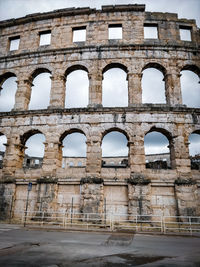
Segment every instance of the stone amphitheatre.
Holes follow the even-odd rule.
[[[200,134],[200,108],[187,106],[182,100],[182,90],[180,81],[181,71],[188,70],[200,76],[200,64],[199,49],[200,35],[195,20],[179,19],[177,14],[169,13],[145,12],[145,5],[117,5],[115,6],[103,6],[100,10],[88,8],[72,8],[28,15],[24,17],[0,22],[0,84],[2,91],[4,82],[11,77],[16,77],[17,87],[14,104],[10,111],[0,111],[0,135],[6,136],[5,150],[2,154],[0,174],[0,201],[1,219],[11,218],[16,220],[21,217],[18,210],[24,210],[26,205],[28,186],[32,186],[29,193],[28,211],[54,211],[70,212],[73,203],[73,210],[82,213],[123,213],[129,218],[135,214],[153,216],[163,214],[167,216],[200,216],[200,169],[192,169],[189,151],[189,136],[194,133]],[[105,107],[102,103],[102,85],[104,74],[112,68],[119,68],[126,73],[128,88],[127,93],[128,105],[123,107]],[[146,167],[144,141],[145,135],[156,131],[167,138],[169,145],[169,167]],[[87,107],[68,108],[65,105],[66,86],[68,75],[77,70],[87,71],[89,83]],[[155,68],[163,74],[165,87],[165,103],[142,103],[142,72],[149,68]],[[116,163],[112,157],[108,163],[102,157],[102,141],[105,136],[113,131],[121,133],[127,138],[128,157],[119,159]],[[49,73],[51,77],[50,101],[46,108],[35,110],[29,109],[33,80],[42,73]],[[79,133],[85,136],[87,150],[85,158],[74,159],[75,163],[69,164],[73,159],[65,157],[64,166],[62,153],[63,141],[68,135]],[[25,153],[27,140],[35,134],[43,134],[45,138],[45,150],[43,159],[27,159]],[[109,29],[121,28],[122,38],[114,39],[109,38]],[[156,28],[157,38],[144,38],[144,28]],[[86,35],[85,40],[74,41],[73,35],[82,29]],[[190,32],[191,40],[182,40],[180,36],[181,29]],[[51,42],[40,46],[40,39],[45,35],[50,36]],[[19,44],[16,49],[10,49],[13,41]]]

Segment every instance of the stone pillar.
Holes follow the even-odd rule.
[[[55,177],[57,168],[61,167],[62,161],[62,150],[61,152],[62,147],[60,143],[60,142],[51,139],[47,139],[47,142],[45,142],[45,152],[43,160],[43,166],[42,164],[43,174],[44,176]]]
[[[0,216],[0,220],[7,220],[12,218],[13,216],[13,207],[16,188],[16,184],[14,183],[6,183],[6,181],[1,183],[0,184],[0,205],[1,209]]]
[[[182,75],[175,70],[171,70],[171,72],[166,74],[164,78],[165,82],[165,83],[166,101],[168,105],[173,105],[171,106],[180,105],[182,104],[182,96],[181,91],[180,76]]]
[[[136,133],[137,134],[133,137],[131,137],[131,139],[128,144],[129,146],[129,163],[131,172],[138,173],[143,173],[145,169],[145,161],[144,142],[144,138],[142,134],[141,136],[140,127],[139,129],[136,125],[134,129],[138,129],[138,134]]]
[[[102,156],[101,143],[101,138],[99,135],[91,125],[91,129],[90,136],[87,142],[87,150],[86,169],[87,177],[95,177],[99,178],[100,177],[101,169]]]
[[[53,74],[55,75],[51,76],[51,87],[50,102],[50,106],[47,108],[64,108],[65,106],[65,91],[66,80],[65,76],[58,74]]]
[[[191,166],[189,155],[189,144],[186,138],[187,137],[185,137],[181,135],[177,135],[174,139],[174,166],[175,166],[178,173],[182,175],[183,175],[187,174],[191,172],[191,169],[190,164]],[[173,163],[173,158],[172,160],[172,165]],[[183,130],[184,132],[184,129]]]
[[[25,146],[21,144],[20,140],[19,139],[16,135],[14,135],[9,138],[8,136],[7,143],[7,147],[4,158],[3,165],[3,175],[5,178],[8,177],[13,177],[14,179],[14,176],[16,169],[22,168],[23,161],[24,155]]]
[[[141,84],[142,74],[140,73],[128,73],[128,100],[129,106],[136,104],[142,104],[142,88]]]
[[[18,88],[15,96],[15,100],[14,111],[21,110],[27,110],[30,101],[31,93],[31,87],[33,86],[31,80],[27,79],[25,80],[19,79],[17,82]]]
[[[101,219],[100,213],[101,215],[104,211],[104,207],[103,202],[104,198],[103,187],[103,179],[99,178],[82,178],[80,182],[81,184],[81,205],[80,209],[82,213],[97,213],[99,214],[97,215],[93,214],[92,217],[92,218]]]
[[[95,107],[102,106],[102,74],[100,73],[90,73],[89,75],[88,73],[89,81],[89,103],[88,107]]]
[[[198,194],[198,187],[195,181],[189,178],[185,179],[186,178],[178,178],[175,182],[175,194],[177,210],[177,216],[200,216],[200,212]]]
[[[151,188],[150,181],[149,179],[145,179],[143,175],[137,174],[133,174],[129,180],[128,178],[128,209],[129,219],[134,219],[136,214],[137,215],[151,215],[152,213],[151,200]],[[151,216],[147,216],[146,218],[145,216],[145,220],[151,220]]]

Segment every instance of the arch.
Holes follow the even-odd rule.
[[[146,168],[155,169],[165,169],[174,168],[174,157],[175,159],[174,150],[173,139],[171,134],[167,130],[162,128],[158,128],[154,126],[145,134],[144,139],[144,144],[146,160]]]
[[[120,128],[116,127],[111,127],[113,128],[106,129],[102,134],[101,140],[103,140],[104,136],[111,132],[113,132],[113,131],[121,133],[125,135],[128,141],[129,141],[129,136],[126,131]]]
[[[142,72],[147,69],[150,68],[154,68],[158,70],[163,73],[164,76],[167,72],[166,68],[162,65],[159,63],[154,62],[150,62],[148,63],[142,68]]]
[[[36,129],[32,129],[28,131],[24,133],[24,134],[20,136],[20,140],[22,145],[25,145],[26,141],[32,136],[36,134],[43,134],[40,130]]]
[[[66,80],[65,101],[65,107],[68,108],[72,108],[87,107],[87,106],[89,102],[89,82],[88,71],[86,67],[82,65],[75,65],[70,67],[66,70],[65,76],[66,74],[67,78]]]
[[[66,131],[64,131],[61,135],[59,139],[60,143],[62,143],[63,139],[68,135],[74,133],[80,133],[86,136],[86,135],[83,130],[77,128],[74,128],[70,129]]]
[[[65,134],[61,136],[62,148],[62,158],[76,157],[86,157],[87,150],[86,141],[86,137],[82,130],[72,129],[68,131],[64,133]],[[65,165],[70,165],[68,164],[70,163],[65,161]]]
[[[200,84],[199,80],[200,76],[200,69],[193,65],[186,65],[186,66],[182,68],[180,80],[181,84],[182,100],[183,104],[187,105],[188,107],[199,108],[200,106]]]
[[[12,72],[7,72],[1,75],[0,76],[0,88],[4,82],[9,78],[14,77],[18,77]]]
[[[169,142],[171,141],[173,137],[171,133],[167,130],[166,129],[154,126],[153,126],[149,129],[151,130],[149,130],[144,134],[147,135],[148,133],[155,132],[153,131],[161,133],[162,134],[167,138]]]
[[[30,78],[32,82],[38,75],[39,75],[43,73],[47,73],[51,74],[51,71],[47,68],[38,68],[36,69],[32,72]]]
[[[36,109],[46,109],[49,105],[50,100],[51,82],[51,75],[50,77],[51,72],[48,69],[44,68],[39,68],[35,70],[34,71],[31,76],[31,80],[33,84],[32,85],[31,95],[29,105],[29,110],[31,109],[35,110]]]
[[[199,78],[200,76],[200,68],[195,65],[190,65],[188,64],[184,66],[181,70],[181,71],[186,70],[192,71],[193,72],[198,75]]]
[[[128,165],[129,155],[128,142],[127,133],[126,135],[124,130],[113,128],[108,130],[103,133],[102,143],[101,148],[102,146],[102,167],[127,167]]]
[[[188,138],[189,144],[189,152],[191,164],[191,169],[198,170],[200,170],[200,130],[195,130],[190,134]]]
[[[67,70],[65,72],[65,77],[66,77],[71,73],[74,71],[78,70],[82,70],[87,72],[88,74],[89,72],[86,66],[79,64],[75,64],[77,65],[73,65],[67,68]]]
[[[42,133],[38,130],[31,130],[29,131],[23,135],[23,139],[22,141],[25,149],[24,152],[24,158],[23,167],[28,168],[39,168],[42,166],[45,149],[45,145],[44,143],[46,139],[43,133]]]
[[[166,91],[164,79],[166,73],[166,69],[161,65],[157,63],[148,63],[143,67],[142,84],[142,103],[151,103],[156,104],[161,103],[166,103]]]
[[[12,110],[14,106],[15,102],[15,96],[17,89],[17,85],[16,80],[17,78],[15,74],[11,72],[6,72],[0,76],[0,112],[7,112]]]
[[[119,68],[123,70],[124,72],[128,73],[128,68],[124,65],[120,63],[116,62],[115,63],[111,63],[107,65],[103,68],[102,73],[103,74],[107,71],[113,68]]]

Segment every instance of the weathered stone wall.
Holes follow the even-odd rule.
[[[3,169],[0,169],[1,189],[1,204],[2,218],[17,216],[17,210],[24,209],[27,195],[27,183],[32,182],[33,186],[30,196],[29,209],[37,211],[60,210],[70,211],[73,195],[77,211],[103,213],[107,202],[107,211],[123,212],[130,216],[135,213],[142,214],[151,214],[180,215],[191,214],[200,215],[200,211],[197,207],[200,201],[199,196],[200,171],[191,169],[188,147],[188,136],[195,131],[200,131],[200,109],[188,108],[182,104],[180,77],[181,70],[191,70],[200,75],[199,41],[199,31],[194,20],[178,19],[177,14],[145,12],[145,5],[130,5],[126,6],[107,6],[99,10],[86,8],[76,9],[68,9],[40,14],[35,14],[14,20],[0,22],[0,87],[7,77],[17,76],[17,89],[14,108],[11,112],[0,112],[0,134],[5,134],[7,138],[7,145],[3,163]],[[113,66],[120,66],[127,72],[128,88],[128,107],[120,108],[102,108],[102,86],[103,72]],[[144,135],[152,129],[165,133],[169,140],[171,155],[171,161],[172,169],[162,170],[145,169]],[[101,142],[104,134],[112,130],[117,130],[127,135],[129,151],[128,164],[127,168],[102,168]],[[71,168],[67,171],[62,168],[61,145],[61,137],[74,129],[85,134],[87,146],[86,168]],[[65,95],[65,87],[67,76],[70,72],[77,69],[83,69],[88,72],[89,82],[89,103],[87,108],[64,109]],[[142,71],[148,67],[155,67],[162,71],[164,76],[166,95],[166,104],[159,105],[142,104],[142,89],[141,85]],[[45,110],[28,110],[33,78],[43,70],[47,70],[51,75],[51,91],[49,107]],[[25,142],[32,134],[37,132],[43,133],[46,139],[45,144],[45,152],[42,167],[38,169],[23,169]],[[111,24],[122,25],[123,35],[122,40],[108,40],[108,29]],[[144,25],[157,25],[159,39],[144,39]],[[85,42],[74,43],[72,37],[74,28],[84,27],[86,28],[86,38]],[[39,46],[40,32],[51,31],[51,44],[46,46]],[[191,42],[180,40],[179,27],[184,27],[190,29],[192,38]],[[9,39],[20,35],[20,41],[19,50],[9,51]],[[178,185],[174,182],[178,179],[192,179],[196,185]],[[145,184],[126,181],[140,175],[149,182]],[[82,179],[86,179],[79,189]],[[112,191],[112,198],[108,193]]]

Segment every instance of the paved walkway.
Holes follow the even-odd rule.
[[[7,267],[23,267],[27,266],[36,267],[41,267],[45,266],[52,267],[79,267],[93,266],[98,267],[107,266],[111,267],[118,266],[122,267],[127,266],[188,266],[200,267],[200,238],[196,237],[171,236],[139,234],[115,233],[79,232],[40,230],[33,230],[16,225],[0,224],[0,266]]]

